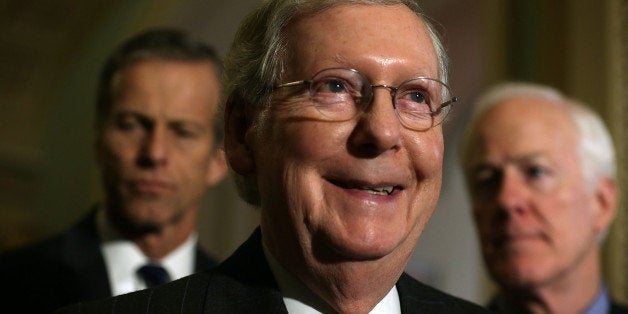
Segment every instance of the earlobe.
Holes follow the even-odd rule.
[[[224,144],[226,156],[230,166],[237,174],[244,175],[254,172],[255,168],[252,154],[247,144],[246,136],[249,126],[244,110],[244,105],[241,103],[236,103],[234,99],[227,100],[225,111],[225,137]]]
[[[596,219],[595,224],[595,228],[598,233],[602,233],[606,231],[612,222],[615,216],[617,207],[617,186],[615,180],[611,178],[605,178],[603,177],[598,180],[594,196],[597,207]]]

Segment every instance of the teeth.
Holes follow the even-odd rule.
[[[388,186],[386,187],[367,187],[357,188],[359,189],[367,192],[372,194],[381,195],[391,195],[393,191],[394,187],[392,186]]]

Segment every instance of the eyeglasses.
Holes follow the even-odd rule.
[[[273,87],[273,91],[277,89],[302,85],[306,85],[309,89],[309,94],[313,104],[323,117],[332,121],[344,121],[352,119],[369,106],[372,100],[374,88],[384,88],[390,90],[393,106],[402,125],[409,129],[420,131],[427,130],[442,123],[449,111],[450,105],[457,101],[457,97],[452,97],[449,87],[439,80],[422,77],[417,77],[406,80],[397,87],[385,84],[371,84],[363,74],[354,69],[340,68],[328,68],[318,72],[309,80],[302,80],[280,84]]]

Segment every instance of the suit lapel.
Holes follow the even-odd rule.
[[[287,313],[281,293],[264,256],[261,241],[261,232],[258,227],[249,239],[236,250],[230,257],[217,267],[211,278],[213,289],[209,289],[206,299],[208,303],[207,308],[217,313],[225,311],[229,312],[246,313]]]
[[[101,252],[96,229],[96,209],[93,209],[88,216],[83,219],[68,232],[62,248],[63,258],[70,272],[70,278],[67,280],[74,280],[76,285],[67,285],[77,287],[76,293],[82,296],[83,300],[93,299],[111,296],[111,291],[105,264],[104,259]]]
[[[201,248],[199,244],[197,244],[195,252],[195,259],[194,272],[199,272],[207,270],[213,267],[217,264],[215,260],[212,258]]]

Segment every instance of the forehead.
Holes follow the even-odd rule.
[[[311,75],[324,67],[341,66],[355,68],[363,72],[367,71],[361,67],[367,65],[380,69],[402,64],[407,68],[407,73],[399,73],[405,75],[419,75],[438,77],[438,65],[434,46],[424,24],[416,14],[404,5],[340,4],[296,21],[288,33],[288,47],[292,54],[291,67],[288,72],[292,70]]]
[[[189,62],[162,60],[149,60],[135,63],[119,71],[114,78],[112,86],[114,95],[113,108],[124,108],[138,111],[153,112],[169,112],[173,114],[192,115],[211,113],[216,112],[218,101],[220,84],[212,63],[208,61],[196,62]]]
[[[515,159],[525,156],[535,155],[553,158],[576,158],[577,140],[578,136],[575,125],[565,107],[553,101],[541,98],[529,97],[513,97],[487,110],[485,114],[478,124],[477,131],[477,142],[475,146],[483,157],[497,161],[508,159]]]
[[[214,64],[210,61],[186,61],[159,59],[148,59],[134,62],[118,70],[113,77],[113,86],[119,85],[122,87],[128,86],[156,84],[160,83],[168,86],[183,87],[192,83],[195,85],[203,85],[211,87],[216,87],[219,83],[219,79]]]

